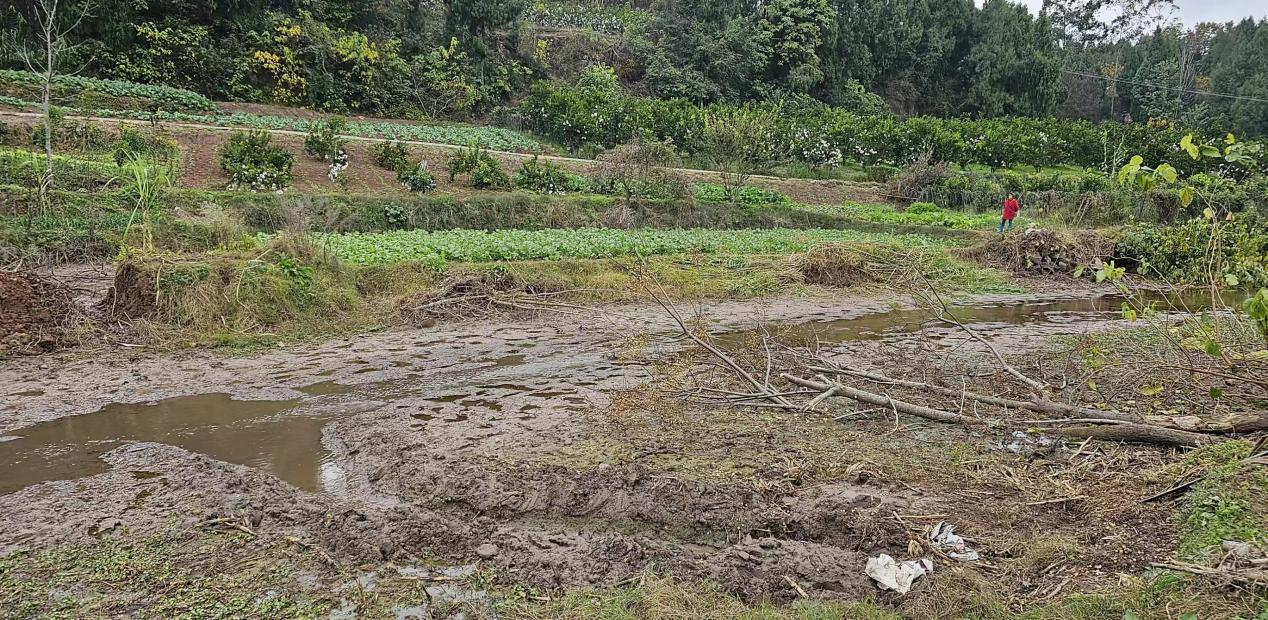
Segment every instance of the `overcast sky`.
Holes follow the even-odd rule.
[[[1184,24],[1191,25],[1203,21],[1237,21],[1245,17],[1250,16],[1261,18],[1268,16],[1268,0],[1176,0],[1179,8],[1178,16]],[[1043,0],[1013,0],[1019,1],[1027,5],[1035,12],[1043,5]]]

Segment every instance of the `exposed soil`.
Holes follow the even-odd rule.
[[[29,272],[0,271],[0,356],[47,353],[67,345],[71,337],[68,331],[82,316],[73,292],[69,287]]]
[[[157,313],[156,281],[151,276],[131,262],[126,262],[118,266],[113,284],[97,307],[107,317],[114,320],[127,320],[151,318]]]
[[[0,361],[0,379],[11,389],[0,424],[11,436],[0,444],[0,461],[45,459],[51,470],[0,496],[0,553],[173,534],[196,541],[228,531],[250,532],[250,545],[229,552],[289,566],[299,560],[277,548],[331,561],[305,565],[330,592],[357,566],[477,563],[495,570],[499,582],[546,589],[616,584],[641,575],[649,566],[683,579],[707,579],[748,600],[791,601],[802,590],[815,597],[878,601],[911,610],[938,603],[944,580],[976,575],[985,590],[1023,605],[1054,596],[1101,590],[1167,556],[1176,539],[1169,506],[1137,501],[1171,481],[1159,476],[1171,453],[1149,448],[1082,447],[1023,433],[1026,425],[962,427],[873,415],[837,422],[830,417],[695,405],[678,398],[672,380],[695,365],[680,356],[664,314],[649,307],[609,308],[606,318],[546,316],[492,324],[472,322],[389,332],[236,358],[201,352],[154,354],[101,351],[43,357],[44,368]],[[781,340],[824,342],[848,365],[886,368],[896,348],[920,341],[932,361],[952,350],[957,363],[969,364],[976,353],[961,333],[933,330],[913,339],[922,321],[901,297],[844,296],[724,303],[708,308],[713,330],[739,330],[774,321],[811,322],[775,333]],[[976,300],[977,309],[963,317],[1013,354],[1048,344],[1050,335],[1076,333],[1113,323],[1112,301],[996,297]],[[977,565],[939,559],[939,570],[905,598],[878,592],[861,567],[878,552],[904,558],[938,520],[953,521],[987,560]],[[237,402],[211,392],[271,402]],[[88,462],[77,471],[57,464]]]

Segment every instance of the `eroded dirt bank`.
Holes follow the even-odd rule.
[[[0,376],[6,391],[0,457],[23,466],[0,499],[0,555],[72,544],[174,537],[184,542],[231,539],[204,567],[251,558],[277,567],[267,587],[339,608],[358,606],[340,587],[372,566],[469,565],[493,569],[496,582],[542,589],[622,583],[652,567],[680,578],[710,580],[750,600],[788,601],[799,596],[877,601],[916,611],[937,601],[945,584],[965,582],[1023,603],[1103,588],[1165,556],[1176,536],[1165,505],[1140,503],[1167,454],[1156,449],[1086,448],[1038,439],[1012,428],[964,428],[876,415],[840,422],[829,417],[690,406],[652,378],[671,373],[673,343],[648,334],[669,334],[670,325],[658,309],[617,308],[604,317],[563,317],[394,331],[238,358],[195,352],[170,355],[64,354],[2,363]],[[742,331],[763,322],[814,324],[787,330],[789,338],[818,338],[858,360],[883,361],[886,347],[909,346],[924,319],[901,298],[836,296],[710,305],[714,331]],[[970,321],[1005,349],[1016,352],[1042,345],[1053,335],[1078,333],[1117,323],[1112,300],[1100,302],[1081,297],[975,299]],[[988,559],[981,564],[951,564],[906,599],[879,593],[861,570],[869,555],[906,556],[925,526],[938,520],[954,521]],[[918,344],[962,357],[973,354],[960,334],[933,329]],[[449,602],[477,616],[486,612],[487,598],[463,596]],[[97,412],[106,403],[141,403]]]

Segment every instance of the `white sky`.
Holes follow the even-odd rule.
[[[1219,22],[1236,21],[1248,16],[1259,18],[1268,17],[1268,1],[1262,0],[1176,0],[1179,8],[1177,15],[1185,25],[1191,25],[1203,21],[1215,21]],[[1043,4],[1043,0],[1014,0],[1030,7],[1031,11],[1036,13]]]

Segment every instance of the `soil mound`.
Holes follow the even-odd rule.
[[[1048,275],[1073,273],[1079,266],[1090,267],[1099,266],[1100,262],[1112,254],[1113,243],[1093,231],[1077,231],[1065,234],[1043,229],[1031,229],[1024,231],[995,236],[980,244],[957,252],[963,257],[991,267],[1009,270],[1015,273],[1023,273]]]
[[[151,318],[157,314],[157,300],[154,276],[133,263],[128,262],[120,265],[117,269],[113,285],[98,307],[110,318],[120,320]]]
[[[37,354],[53,351],[71,344],[69,329],[82,318],[83,312],[75,301],[73,290],[59,283],[45,279],[28,272],[0,272],[0,356],[15,354]]]
[[[842,244],[817,244],[799,262],[798,268],[807,284],[835,287],[850,287],[874,281],[866,270],[866,264],[863,256]]]

